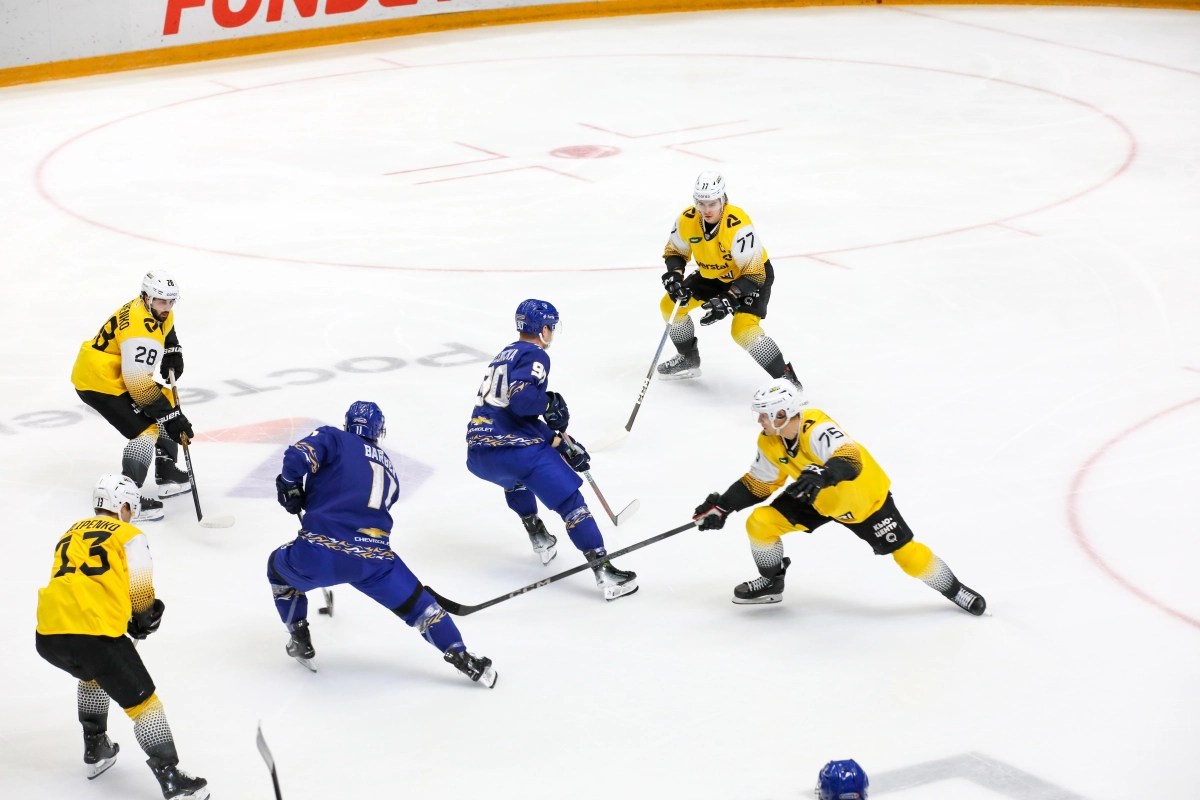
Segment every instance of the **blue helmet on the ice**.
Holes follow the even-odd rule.
[[[854,760],[840,760],[827,763],[820,771],[815,792],[820,800],[866,800],[869,783],[866,773]]]
[[[534,299],[523,300],[518,306],[515,315],[516,329],[522,333],[540,335],[544,327],[548,327],[554,330],[560,320],[557,309],[550,302]]]
[[[368,439],[375,440],[381,439],[386,435],[385,420],[384,414],[376,403],[367,401],[355,401],[346,412],[344,430]]]

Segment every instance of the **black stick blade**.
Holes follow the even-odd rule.
[[[463,616],[463,609],[462,605],[441,595],[430,586],[426,586],[425,590],[429,592],[444,610],[453,615],[458,616]]]

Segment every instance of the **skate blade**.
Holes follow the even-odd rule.
[[[489,666],[481,675],[478,682],[491,690],[495,685],[498,679],[498,673],[494,668]]]
[[[158,499],[164,499],[193,492],[190,483],[185,486],[178,484],[171,484],[164,486],[160,485],[158,488]]]
[[[659,380],[683,380],[701,377],[701,371],[698,367],[697,369],[685,370],[677,373],[669,374],[658,373]]]
[[[198,522],[201,527],[213,529],[220,529],[232,527],[236,519],[233,516],[227,515],[202,519]]]
[[[552,548],[546,551],[534,551],[540,557],[542,565],[544,566],[548,565],[556,556],[556,548]]]
[[[638,591],[639,587],[636,582],[632,582],[632,585],[629,583],[613,586],[605,587],[603,591],[605,600],[609,602],[631,595]]]
[[[743,604],[747,605],[754,604],[772,604],[782,602],[782,595],[769,595],[757,598],[746,598],[746,599],[734,597],[731,601],[735,604]]]
[[[312,660],[293,656],[294,660],[313,673],[317,673],[317,669]]]
[[[115,753],[112,757],[101,760],[94,764],[85,764],[88,780],[93,780],[98,777],[109,769],[116,763],[119,753]]]
[[[160,521],[165,517],[165,512],[160,509],[155,511],[137,515],[130,521],[135,525],[142,522],[149,522]]]

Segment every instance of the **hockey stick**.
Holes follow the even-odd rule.
[[[334,614],[334,596],[332,590],[328,588],[321,588],[325,605],[318,609],[319,615],[326,615],[332,618]]]
[[[190,455],[188,436],[181,434],[180,439],[183,448],[190,481],[197,519],[200,526],[207,528],[228,528],[234,524],[234,516],[222,516],[204,520],[198,496],[198,488]],[[168,377],[174,398],[176,408],[182,411],[178,392],[175,383],[174,369],[168,371]]]
[[[593,445],[593,450],[601,450],[624,438],[630,433],[635,420],[647,391],[654,376],[655,370],[679,310],[684,307],[685,302],[681,301],[676,304],[670,318],[666,324],[665,329],[648,372],[629,418],[624,428],[615,433],[601,439]]]
[[[271,775],[276,800],[282,800],[282,796],[274,760],[263,735],[260,721],[258,726],[257,737],[257,747],[260,753],[267,765]]]
[[[609,505],[591,474],[589,470],[585,470],[583,473],[612,522],[618,528],[622,521],[626,521],[640,509],[640,501],[636,498],[620,512],[614,515]],[[575,447],[575,442],[564,433],[563,436],[566,440],[573,454],[581,452]]]
[[[599,566],[609,560],[632,552],[692,528],[697,524],[693,521],[625,548],[598,558],[512,592],[477,605],[463,605],[442,596],[431,587],[424,587],[448,613],[458,616],[465,616],[497,604],[591,568]]]

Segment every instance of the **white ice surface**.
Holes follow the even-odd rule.
[[[128,723],[114,707],[111,728],[124,751],[116,768],[85,786],[72,680],[33,652],[34,608],[60,532],[85,513],[95,477],[119,469],[120,437],[82,408],[67,379],[77,348],[155,265],[175,270],[183,289],[177,322],[187,359],[188,412],[199,434],[290,419],[335,422],[353,399],[380,401],[412,487],[397,507],[394,546],[423,580],[461,602],[478,602],[546,576],[499,492],[465,472],[463,439],[480,365],[435,368],[416,362],[455,341],[490,355],[510,340],[513,307],[528,295],[553,300],[566,318],[551,381],[571,402],[573,430],[585,443],[623,424],[658,339],[660,248],[700,169],[719,168],[766,242],[778,275],[766,328],[796,366],[813,399],[878,457],[917,536],[988,598],[994,617],[970,618],[835,526],[784,540],[793,562],[783,605],[746,608],[730,604],[731,587],[755,574],[739,515],[724,531],[684,534],[622,560],[643,582],[638,595],[607,605],[583,575],[460,620],[469,647],[494,659],[501,679],[491,693],[465,681],[390,613],[343,587],[333,621],[312,613],[318,675],[289,661],[263,573],[266,557],[295,527],[263,490],[281,446],[229,432],[193,448],[206,510],[238,517],[231,530],[200,530],[187,497],[167,501],[168,520],[148,526],[167,613],[162,631],[142,646],[188,769],[209,778],[215,798],[267,798],[272,790],[253,741],[260,718],[280,769],[285,797],[802,798],[826,759],[856,757],[885,790],[887,773],[974,752],[1089,800],[1189,794],[1200,783],[1195,442],[1200,438],[1200,14],[1112,9],[858,7],[660,16],[479,29],[0,90],[0,250],[3,254],[0,499],[6,544],[0,640],[0,797],[157,797]],[[721,325],[702,330],[703,379],[652,386],[632,437],[595,457],[593,474],[618,505],[640,497],[642,512],[618,532],[601,524],[612,549],[680,524],[703,496],[742,475],[754,448],[747,398],[764,376]],[[897,798],[979,800],[1007,796],[950,774],[945,781],[893,792]],[[350,373],[334,365],[369,356],[404,359],[399,370]],[[618,149],[608,158],[562,159],[549,151],[586,144]],[[563,570],[579,560],[551,514]]]

